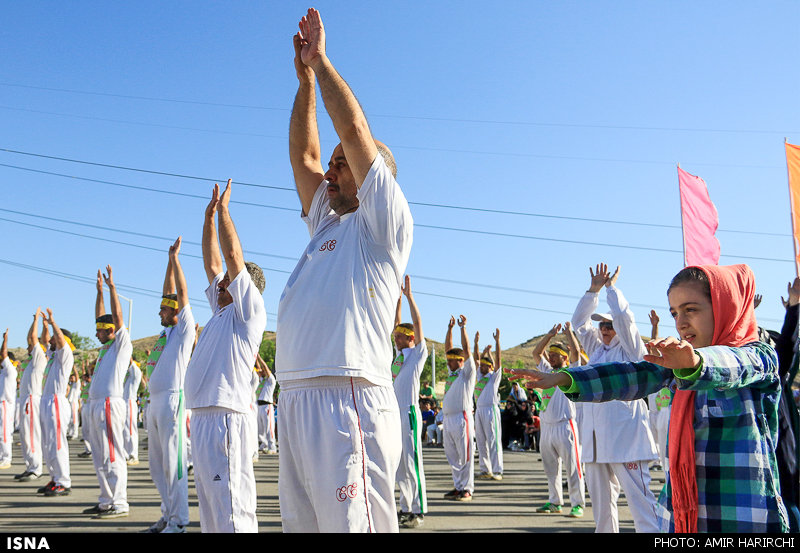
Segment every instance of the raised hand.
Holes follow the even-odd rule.
[[[656,311],[654,309],[650,311],[649,318],[651,325],[656,326],[660,323],[660,319]]]
[[[218,183],[215,183],[214,188],[212,192],[212,197],[210,202],[207,207],[205,212],[206,218],[212,218],[216,212],[220,197],[219,187]]]
[[[232,179],[228,179],[227,184],[225,189],[220,196],[219,201],[218,207],[222,209],[228,209],[231,193],[231,187]]]
[[[589,292],[598,292],[606,283],[609,277],[608,268],[606,264],[601,263],[596,265],[596,268],[594,272],[590,266],[590,285]]]
[[[103,286],[103,281],[102,274],[100,269],[99,268],[97,272],[96,283],[96,287],[99,292],[102,292]]]
[[[408,298],[411,294],[410,279],[409,275],[405,275],[404,283],[405,284],[401,286],[401,290],[403,294]]]
[[[173,245],[170,246],[169,251],[169,256],[172,258],[177,258],[179,254],[182,240],[182,237],[179,236]]]
[[[800,301],[800,278],[796,277],[793,282],[787,285],[788,298],[786,303],[788,307],[789,306],[797,305]]]
[[[548,333],[548,336],[553,337],[557,335],[561,330],[563,326],[559,323],[555,325],[554,325]]]
[[[310,8],[307,13],[299,22],[301,47],[300,52],[302,62],[306,65],[311,67],[313,63],[325,55],[325,32],[319,12],[315,8]]]
[[[761,294],[755,294],[754,299],[754,303],[753,307],[754,309],[758,307],[762,301],[763,297]]]
[[[448,324],[448,328],[451,329],[453,328],[456,322],[455,318],[452,315]]]
[[[458,322],[458,326],[462,328],[465,326],[467,320],[465,316],[463,314],[459,316]]]
[[[687,341],[678,339],[672,336],[659,340],[652,340],[645,345],[649,353],[643,357],[644,361],[656,364],[672,370],[689,369],[697,366],[700,362],[700,358],[695,351],[691,344]]]
[[[111,265],[107,265],[106,270],[106,274],[102,275],[105,282],[108,287],[110,288],[114,286],[112,271],[112,269]]]
[[[302,33],[298,32],[293,37],[293,44],[295,53],[294,62],[295,67],[298,79],[302,81],[306,80],[310,80],[314,78],[313,70],[310,67],[303,63],[301,56],[301,52],[303,44]]]
[[[621,268],[622,267],[618,266],[617,267],[615,271],[611,276],[606,279],[605,285],[606,287],[610,287],[614,285],[618,279]]]

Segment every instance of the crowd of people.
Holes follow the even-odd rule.
[[[193,472],[202,532],[257,532],[254,462],[259,453],[279,454],[279,498],[283,532],[390,532],[422,526],[428,507],[422,444],[442,446],[454,481],[445,499],[471,502],[477,479],[503,481],[503,451],[538,450],[548,484],[548,501],[534,510],[539,514],[583,517],[589,495],[597,532],[619,532],[618,497],[624,492],[638,532],[798,532],[797,405],[790,386],[797,372],[797,326],[800,279],[789,285],[784,329],[772,333],[756,326],[755,278],[747,265],[687,267],[668,286],[668,298],[678,337],[659,338],[655,311],[649,340],[641,336],[627,301],[617,286],[620,273],[601,263],[589,269],[590,283],[568,323],[554,325],[532,348],[532,369],[504,369],[498,328],[482,350],[477,332],[471,342],[465,315],[449,318],[444,345],[448,372],[440,402],[432,382],[419,382],[429,354],[420,311],[405,272],[414,238],[410,208],[396,180],[396,165],[390,149],[374,138],[356,97],[326,55],[324,27],[318,11],[309,9],[293,39],[298,87],[290,119],[289,155],[310,243],[286,283],[278,309],[275,362],[271,369],[259,353],[266,324],[263,272],[245,258],[229,208],[233,185],[215,186],[203,217],[202,250],[212,316],[202,328],[194,319],[180,258],[181,237],[169,249],[159,316],[163,330],[141,365],[135,361],[110,265],[96,273],[95,332],[101,346],[95,361],[76,366],[70,332],[57,325],[52,310],[37,309],[26,337],[28,357],[18,363],[8,349],[8,330],[2,342],[0,469],[10,468],[12,431],[17,427],[26,470],[14,478],[28,482],[49,473],[49,482],[37,491],[47,497],[71,494],[68,440],[80,436],[98,477],[98,502],[83,512],[101,519],[128,516],[127,467],[138,463],[140,409],[147,440],[150,474],[161,498],[161,514],[147,532],[180,533],[189,525],[188,474]],[[340,140],[324,169],[316,118],[317,90]],[[668,476],[658,500],[651,490],[650,466],[659,463]],[[563,498],[562,473],[566,475],[570,511]],[[501,404],[500,386],[511,379],[511,388]],[[400,320],[404,297],[412,322]],[[597,311],[602,290],[610,311]],[[104,287],[109,289],[109,311],[105,308]]]

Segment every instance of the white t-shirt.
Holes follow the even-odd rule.
[[[280,301],[278,313],[275,363],[279,383],[322,376],[362,377],[377,385],[391,386],[392,345],[390,339],[397,300],[401,292],[401,280],[407,265],[412,243],[413,221],[406,199],[380,154],[377,154],[358,193],[359,209],[339,217],[330,208],[326,193],[326,181],[320,183],[305,220],[312,239],[288,280]]]
[[[500,401],[499,394],[499,388],[502,377],[502,368],[496,368],[493,372],[489,373],[484,377],[477,378],[476,383],[486,377],[487,381],[476,401],[476,407],[490,407],[495,405],[499,405]]]
[[[16,390],[17,384],[16,380],[17,376],[17,369],[8,357],[2,360],[2,369],[0,369],[0,401],[4,401],[8,404],[16,403]]]
[[[140,385],[142,376],[142,372],[137,362],[131,361],[123,383],[123,399],[127,400],[136,399]]]
[[[276,378],[271,372],[269,376],[262,379],[262,383],[261,390],[258,397],[258,401],[264,401],[270,403],[274,403],[274,394],[276,386]]]
[[[217,274],[206,292],[213,314],[201,333],[186,372],[185,389],[186,404],[188,408],[219,407],[230,409],[242,413],[249,413],[252,399],[251,374],[266,325],[267,319],[262,295],[253,283],[247,270],[243,269],[231,282],[227,289],[234,301],[221,309],[217,304],[218,284],[224,277],[223,273]]]
[[[67,398],[70,403],[77,403],[80,401],[81,389],[81,383],[80,378],[74,382],[70,383],[68,389]]]
[[[152,395],[163,392],[177,392],[183,389],[186,370],[191,356],[196,334],[194,317],[190,306],[186,305],[178,312],[178,321],[176,325],[163,330],[166,334],[166,342],[162,352],[148,380],[148,391]]]
[[[540,417],[541,422],[550,423],[560,422],[576,418],[575,403],[569,400],[557,385],[553,390],[552,396],[545,409],[541,412]],[[546,359],[542,359],[537,367],[539,371],[546,373],[550,373],[554,370],[551,365]]]
[[[123,382],[130,363],[132,351],[132,345],[127,328],[123,325],[115,333],[115,338],[112,343],[103,345],[100,350],[102,357],[98,359],[89,388],[89,397],[90,401],[104,400],[109,397],[123,398]]]
[[[69,377],[72,372],[74,363],[74,358],[71,347],[67,343],[61,348],[52,352],[51,363],[44,386],[43,395],[50,396],[49,395],[66,396],[69,383]]]
[[[45,355],[45,351],[39,343],[35,343],[29,361],[25,367],[19,385],[19,398],[23,399],[29,396],[41,396],[44,371],[48,361]]]
[[[465,361],[456,378],[452,383],[444,396],[442,404],[442,410],[445,415],[455,414],[465,412],[472,414],[473,398],[473,394],[476,381],[476,369],[474,359],[470,355]]]
[[[425,340],[418,344],[413,348],[405,348],[402,350],[403,358],[403,362],[399,372],[393,383],[395,394],[402,412],[411,405],[418,405],[419,401],[420,376],[427,358],[428,352]]]

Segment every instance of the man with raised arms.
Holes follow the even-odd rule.
[[[212,199],[205,211],[202,242],[204,266],[209,284],[206,292],[213,314],[201,333],[187,368],[185,386],[187,405],[192,411],[191,426],[195,486],[197,491],[202,532],[223,533],[257,532],[255,475],[253,469],[253,453],[257,448],[251,428],[251,376],[267,321],[262,294],[266,284],[259,265],[244,261],[242,249],[229,209],[232,182],[230,178],[221,196],[219,186],[215,184]],[[216,230],[215,215],[219,224],[219,239]],[[223,273],[223,256],[226,269]]]
[[[325,33],[319,13],[311,8],[299,23],[301,31],[294,36],[295,65],[299,86],[290,121],[290,158],[302,211],[311,239],[282,294],[278,311],[276,363],[278,380],[281,387],[279,429],[281,443],[279,491],[284,532],[398,532],[394,495],[395,475],[401,454],[400,421],[391,375],[391,341],[393,317],[411,247],[413,222],[407,202],[395,179],[396,168],[390,150],[373,138],[367,120],[353,93],[326,56]],[[323,171],[317,126],[315,89],[317,81],[326,108],[340,141],[330,158],[327,171]]]
[[[129,506],[127,499],[127,468],[123,439],[123,428],[126,412],[125,402],[123,398],[123,381],[131,359],[132,345],[128,330],[125,326],[122,310],[112,273],[112,267],[108,264],[105,275],[98,269],[96,284],[97,293],[95,310],[97,339],[102,344],[92,377],[88,399],[88,421],[91,426],[89,434],[93,461],[100,488],[98,505],[83,512],[102,519],[128,516]],[[103,296],[103,280],[109,289],[111,314],[106,314]]]
[[[12,445],[14,425],[16,398],[17,368],[16,361],[13,356],[8,350],[8,329],[3,333],[2,347],[0,355],[0,469],[10,469],[12,458]]]
[[[41,309],[37,308],[36,312],[33,316],[33,321],[27,336],[27,348],[30,358],[21,365],[22,375],[19,384],[19,394],[17,402],[17,408],[19,412],[19,430],[22,455],[25,465],[25,471],[15,476],[16,481],[28,481],[38,479],[42,473],[42,461],[40,411],[43,377],[47,362],[45,346],[40,342],[37,330]],[[45,323],[42,330],[44,344],[49,340],[49,333]]]
[[[146,361],[144,370],[149,392],[149,402],[146,420],[147,424],[149,467],[151,476],[161,497],[161,517],[147,531],[151,533],[183,533],[189,522],[188,485],[184,388],[184,379],[196,338],[195,320],[189,302],[187,284],[179,259],[181,236],[170,247],[159,312],[160,324],[164,327]]]
[[[67,440],[67,428],[72,413],[66,397],[70,377],[73,371],[74,363],[73,351],[75,348],[71,341],[71,333],[65,329],[60,328],[54,319],[52,310],[48,308],[47,315],[42,315],[44,322],[50,325],[52,332],[50,343],[50,358],[46,372],[46,377],[41,402],[40,415],[42,436],[43,458],[50,474],[50,482],[40,490],[46,497],[71,494],[69,451]]]

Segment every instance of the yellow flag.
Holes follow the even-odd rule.
[[[790,198],[790,202],[792,222],[792,228],[794,244],[794,255],[796,267],[796,275],[800,277],[800,146],[795,145],[785,142]]]

